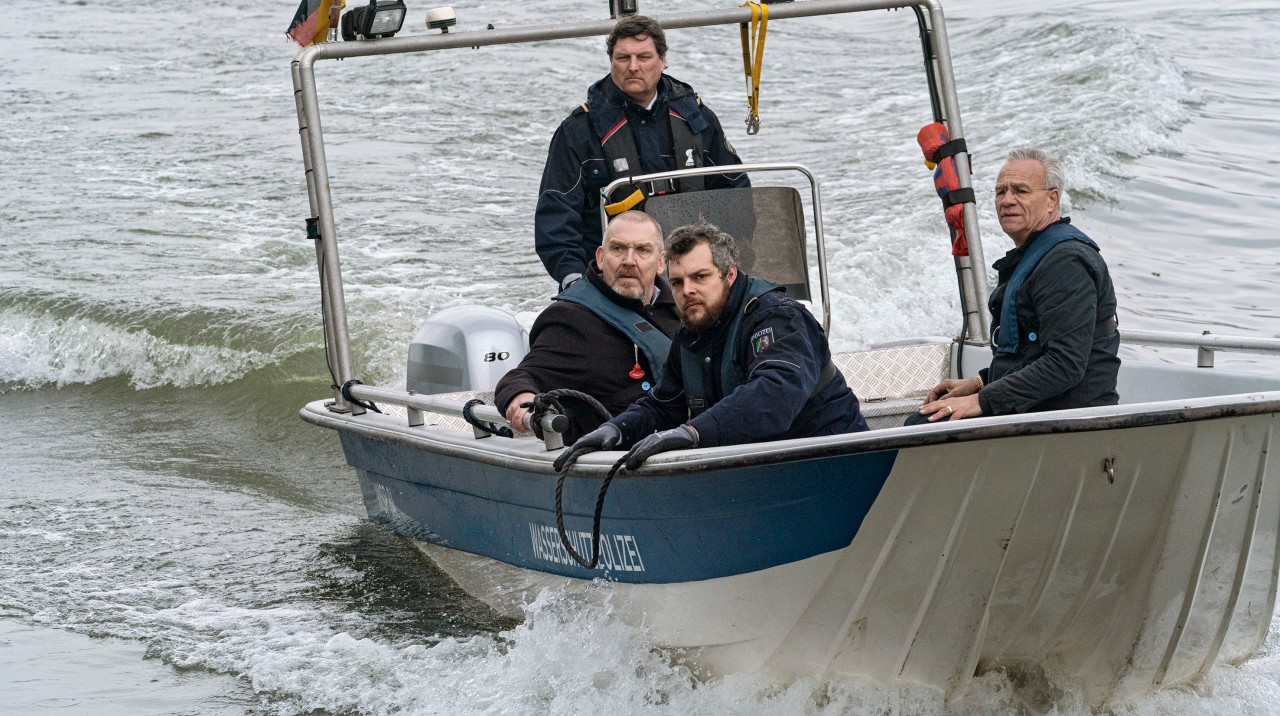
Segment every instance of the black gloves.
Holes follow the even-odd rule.
[[[684,424],[676,428],[662,432],[652,434],[644,438],[635,445],[625,457],[625,467],[629,470],[637,469],[650,457],[655,454],[668,451],[693,448],[698,445],[699,439],[696,431],[688,424]]]
[[[610,450],[617,446],[621,440],[621,433],[615,426],[606,422],[595,430],[581,437],[557,457],[553,465],[557,472],[561,471],[576,460],[580,455],[595,451]]]
[[[637,469],[651,456],[658,453],[697,447],[699,440],[697,433],[690,425],[685,424],[673,429],[652,434],[639,441],[623,458],[627,470]],[[619,445],[622,436],[619,430],[610,423],[604,423],[601,427],[579,439],[557,457],[553,465],[557,472],[562,471],[583,454],[596,451],[613,449]]]

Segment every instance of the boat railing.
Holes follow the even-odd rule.
[[[877,346],[869,350],[837,354],[832,358],[863,401],[863,410],[874,427],[897,425],[906,405],[918,405],[926,388],[947,376],[954,339],[938,338],[926,341],[915,340]],[[409,428],[426,425],[426,414],[450,418],[443,422],[457,429],[471,429],[476,438],[488,437],[491,433],[477,426],[476,421],[502,427],[507,425],[505,415],[494,405],[478,403],[467,407],[470,398],[492,399],[492,391],[440,394],[421,394],[401,389],[357,384],[348,387],[349,395],[354,399],[401,407]],[[1125,329],[1121,341],[1126,344],[1198,349],[1198,367],[1213,367],[1216,350],[1280,356],[1280,339]],[[547,450],[558,450],[563,444],[553,416],[545,416],[541,425]]]
[[[873,427],[895,426],[901,423],[901,415],[918,405],[929,388],[948,376],[954,339],[939,336],[879,345],[871,349],[833,354],[832,360],[863,402],[863,414]],[[434,417],[435,423],[462,430],[470,429],[476,438],[488,437],[493,433],[475,425],[477,421],[495,426],[508,426],[504,413],[494,405],[474,402],[474,398],[492,402],[493,390],[438,394],[422,394],[397,388],[378,387],[355,383],[347,387],[348,395],[363,403],[370,401],[383,405],[379,411],[405,418],[409,427],[423,427],[427,421],[426,414],[448,418],[443,420]],[[541,429],[547,450],[555,450],[564,446],[560,435],[567,426],[549,415],[542,418]]]
[[[1124,329],[1121,333],[1121,343],[1152,346],[1193,348],[1197,349],[1197,367],[1214,368],[1215,355],[1216,351],[1226,351],[1280,356],[1280,339],[1215,335],[1206,330],[1200,334]]]
[[[419,427],[425,424],[425,413],[450,416],[466,420],[466,412],[479,421],[500,426],[508,425],[505,415],[492,405],[480,404],[465,408],[466,402],[454,394],[427,395],[396,389],[384,388],[355,383],[348,388],[349,395],[359,400],[398,406],[406,408],[408,427]],[[476,438],[483,438],[493,434],[472,425]],[[558,434],[549,422],[543,426],[545,434]],[[563,442],[553,447],[554,438],[548,441],[548,450],[562,448]]]

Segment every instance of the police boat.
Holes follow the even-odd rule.
[[[372,519],[411,539],[469,593],[510,616],[545,587],[574,590],[599,600],[711,674],[759,670],[780,676],[858,674],[886,683],[907,679],[959,698],[976,675],[1006,665],[1040,665],[1075,681],[1091,704],[1102,704],[1193,681],[1214,665],[1239,663],[1257,652],[1273,619],[1280,562],[1280,462],[1269,459],[1280,422],[1280,378],[1213,369],[1219,349],[1280,354],[1280,341],[1126,330],[1124,342],[1197,348],[1198,366],[1125,360],[1119,378],[1120,405],[900,427],[940,378],[971,376],[988,363],[987,287],[974,204],[960,200],[948,214],[952,238],[969,238],[953,255],[964,312],[961,336],[894,343],[835,357],[874,429],[863,433],[663,453],[632,472],[619,472],[600,500],[616,451],[583,456],[561,479],[551,464],[563,446],[555,414],[541,417],[542,439],[503,436],[504,417],[491,405],[493,384],[526,350],[524,330],[511,315],[481,306],[448,309],[426,321],[408,348],[407,386],[362,385],[352,356],[315,71],[318,61],[368,55],[430,52],[608,34],[613,22],[601,21],[312,45],[296,55],[292,69],[321,285],[327,356],[338,390],[300,410],[304,421],[336,431]],[[651,197],[645,207],[668,227],[702,215],[749,245],[747,271],[786,285],[830,323],[819,182],[801,165],[742,166],[751,174],[788,173],[802,187],[754,187]],[[901,7],[915,11],[936,120],[951,144],[946,193],[971,186],[943,13],[938,1],[810,0],[767,8],[771,21]],[[757,6],[656,17],[668,29],[750,23]],[[808,254],[816,257],[818,289],[810,287]],[[636,182],[679,176],[680,172],[629,179]]]

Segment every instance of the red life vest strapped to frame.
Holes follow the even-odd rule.
[[[940,122],[934,122],[922,128],[916,137],[925,158],[926,166],[934,170],[934,186],[943,202],[946,222],[953,232],[952,256],[968,256],[969,252],[963,217],[963,204],[976,202],[972,188],[961,188],[954,164],[954,155],[959,152],[968,152],[964,138],[949,139],[945,126]]]

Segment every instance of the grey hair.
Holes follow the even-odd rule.
[[[1060,161],[1038,148],[1025,147],[1015,149],[1009,152],[1006,160],[1032,160],[1041,163],[1045,170],[1046,176],[1045,189],[1058,189],[1060,196],[1065,193],[1065,182],[1063,166]]]
[[[642,211],[636,210],[629,210],[619,214],[611,219],[604,233],[602,244],[607,244],[613,232],[613,228],[616,223],[623,220],[647,224],[651,227],[655,244],[661,246],[663,242],[663,228],[653,217]]]
[[[731,266],[737,266],[738,252],[734,238],[716,226],[704,221],[676,228],[667,238],[665,244],[665,256],[668,262],[685,256],[701,244],[708,244],[713,261],[723,278]]]

